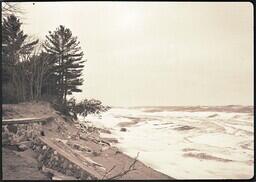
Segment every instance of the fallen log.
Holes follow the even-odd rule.
[[[3,119],[2,121],[2,125],[6,125],[19,124],[26,124],[33,123],[48,122],[54,120],[54,117],[45,117],[43,118],[27,118],[11,119]]]

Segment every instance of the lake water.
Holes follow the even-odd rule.
[[[120,143],[114,144],[125,153],[134,158],[139,151],[139,160],[151,167],[174,178],[181,179],[237,179],[252,178],[254,169],[253,165],[254,155],[253,143],[254,139],[253,134],[253,119],[252,108],[248,109],[241,106],[230,106],[219,109],[211,107],[148,107],[126,108],[113,108],[106,112],[100,117],[92,115],[85,118],[98,127],[107,128],[111,131],[111,134],[100,134],[104,137],[115,137]],[[122,127],[126,128],[127,132],[119,131]]]

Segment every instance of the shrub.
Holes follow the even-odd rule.
[[[89,114],[98,114],[102,112],[104,112],[110,109],[110,107],[108,106],[103,106],[101,101],[94,99],[92,99],[88,100],[86,99],[82,101],[77,104],[75,104],[74,111],[77,114],[79,114],[85,117]]]
[[[73,119],[77,119],[77,116],[78,114],[84,116],[82,117],[86,117],[89,114],[99,114],[102,112],[104,112],[110,109],[110,107],[108,106],[103,106],[101,101],[94,99],[89,99],[91,100],[85,99],[83,101],[76,103],[76,102],[75,98],[70,98],[66,103],[66,105],[62,104],[55,103],[54,106],[54,108],[63,114],[67,116],[71,116]]]

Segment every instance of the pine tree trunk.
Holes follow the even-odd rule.
[[[64,102],[65,106],[66,104],[67,99],[66,101],[67,93],[67,78],[65,78],[65,89],[64,96],[64,100],[65,104]],[[67,69],[65,69],[65,75],[67,75]]]
[[[34,63],[32,63],[32,67],[31,71],[32,69],[31,74],[30,87],[30,99],[33,100],[34,98],[33,86],[34,84]]]

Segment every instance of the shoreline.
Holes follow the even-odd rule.
[[[90,120],[89,122],[92,126],[96,130],[94,134],[96,134],[98,138],[97,140],[101,143],[109,143],[111,146],[107,149],[103,149],[102,154],[100,154],[112,159],[104,160],[106,159],[99,157],[92,157],[93,160],[99,163],[104,164],[103,166],[108,166],[109,169],[111,165],[111,169],[115,164],[114,163],[116,163],[122,161],[126,161],[128,164],[124,165],[129,167],[129,162],[131,164],[134,160],[135,156],[131,156],[122,151],[115,144],[120,142],[114,137],[102,137],[99,135],[103,134],[112,135],[110,130],[106,128],[101,128],[93,125],[93,124]],[[136,179],[141,180],[146,179],[150,180],[151,179],[167,179],[172,180],[176,179],[170,176],[159,171],[149,166],[148,166],[144,163],[138,158],[136,164],[138,168],[138,170],[134,172],[132,171],[122,178],[120,178],[121,180],[124,179],[124,180],[129,179]],[[113,164],[109,164],[108,162],[110,162],[107,160],[112,160]],[[83,138],[85,137],[79,137],[81,138],[79,139]],[[137,178],[132,178],[135,177]]]
[[[197,113],[191,112],[148,113],[140,110],[126,109],[114,109],[108,113],[104,114],[100,117],[89,117],[89,120],[101,127],[109,128],[115,138],[119,140],[118,146],[130,156],[135,156],[137,150],[142,151],[141,160],[149,166],[177,179],[188,179],[192,178],[196,179],[199,177],[215,179],[229,179],[233,177],[240,179],[251,177],[253,166],[253,141],[250,139],[253,134],[253,120],[251,113],[243,112],[244,113],[202,112]],[[225,166],[226,170],[220,170],[219,165]],[[201,168],[200,172],[192,166],[197,166]],[[132,124],[139,120],[143,123]],[[237,174],[233,169],[241,172]],[[125,126],[125,131],[121,130]],[[106,137],[111,135],[101,135]]]
[[[56,144],[60,141],[59,145],[62,147],[63,151],[67,153],[67,155],[72,155],[67,151],[69,150],[76,155],[79,155],[89,161],[89,167],[107,179],[119,174],[121,174],[128,169],[130,165],[134,162],[134,158],[122,152],[116,147],[111,145],[117,141],[113,139],[107,139],[99,135],[103,130],[93,126],[87,128],[83,134],[81,127],[60,115],[46,102],[39,102],[37,103],[27,103],[8,105],[3,105],[3,118],[8,119],[31,118],[45,116],[54,117],[55,120],[42,125],[42,129],[44,133],[44,138]],[[48,168],[49,162],[38,159],[40,153],[39,153],[28,148],[24,151],[15,151],[12,149],[2,145],[2,151],[4,149],[3,158],[10,159],[14,158],[18,153],[18,156],[22,162],[18,163],[3,161],[3,173],[4,179],[20,179],[25,178],[34,179],[43,179],[48,178],[42,170],[38,170],[34,168],[42,163],[44,167],[42,168]],[[137,170],[132,170],[116,179],[139,179],[143,180],[158,179],[175,179],[152,168],[147,166],[138,158],[134,166]],[[19,170],[19,165],[22,165],[22,169],[26,169],[26,176],[18,176],[23,175],[22,170],[16,172],[13,169],[17,168]],[[50,165],[55,169],[51,172],[55,171],[55,175],[62,170],[58,167]],[[65,169],[62,178],[65,179],[70,179],[71,175],[64,174],[66,170]],[[31,168],[30,160],[34,160]],[[7,151],[13,151],[15,152],[6,152]],[[27,124],[20,124],[25,126]],[[28,138],[23,140],[30,140]],[[105,130],[104,132],[110,133]],[[40,175],[35,175],[39,173]],[[2,129],[3,131],[3,124]]]

